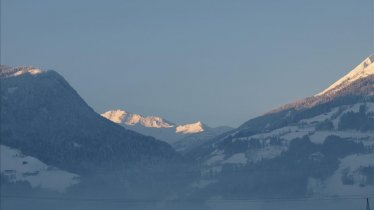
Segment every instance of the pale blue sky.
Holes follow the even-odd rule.
[[[62,74],[89,104],[99,112],[117,108],[147,115],[160,115],[171,121],[184,123],[201,120],[209,125],[228,125],[237,126],[249,119],[285,103],[317,93],[345,74],[373,51],[373,0],[284,0],[280,1],[252,0],[183,0],[121,0],[66,0],[62,1],[42,0],[2,0],[1,21],[1,41],[2,63],[13,66],[28,65],[55,70]]]

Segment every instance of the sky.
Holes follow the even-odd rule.
[[[122,109],[139,114],[161,116],[172,122],[187,123],[199,120],[211,126],[227,125],[238,126],[248,120],[286,103],[316,94],[347,73],[374,51],[373,39],[373,0],[284,0],[280,1],[258,0],[156,0],[66,0],[62,1],[40,0],[1,0],[1,63],[12,66],[31,66],[59,72],[98,113],[113,109]]]

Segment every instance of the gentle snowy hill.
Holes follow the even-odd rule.
[[[156,138],[164,141],[170,144],[180,151],[186,151],[196,147],[204,143],[211,138],[226,132],[233,129],[227,126],[223,126],[215,128],[212,128],[199,121],[194,123],[178,125],[160,117],[154,116],[145,116],[128,112],[123,110],[111,110],[100,115],[126,128],[140,133],[145,135],[152,136]]]
[[[148,137],[126,129],[98,115],[92,108],[88,106],[72,87],[55,71],[47,71],[26,67],[13,68],[1,66],[0,70],[1,88],[1,159],[10,162],[4,163],[6,167],[2,168],[1,175],[11,182],[18,181],[26,181],[33,187],[52,189],[51,182],[55,179],[61,179],[61,183],[67,183],[60,187],[55,186],[60,192],[71,184],[76,184],[75,177],[79,176],[83,181],[83,185],[87,185],[88,181],[84,178],[95,176],[99,183],[109,182],[117,180],[122,182],[126,179],[125,172],[130,173],[132,168],[140,166],[147,169],[147,165],[151,165],[148,171],[142,172],[143,180],[150,180],[157,176],[152,174],[153,168],[158,174],[162,171],[169,174],[158,176],[167,179],[172,179],[174,174],[166,172],[174,166],[183,165],[184,159],[169,145],[152,137]],[[134,177],[140,177],[137,173]]]
[[[4,175],[9,182],[27,182],[31,187],[45,189],[54,191],[63,192],[68,188],[75,184],[79,183],[79,176],[65,171],[60,170],[52,166],[47,165],[36,158],[22,154],[20,151],[10,148],[6,146],[0,145],[0,154],[1,174]]]
[[[285,106],[261,116],[248,121],[236,129],[218,137],[198,148],[188,153],[203,164],[201,172],[203,177],[200,183],[208,183],[196,189],[201,195],[216,196],[233,198],[246,197],[281,196],[329,195],[374,194],[374,60],[371,56],[366,59],[347,75],[322,92],[309,98]]]

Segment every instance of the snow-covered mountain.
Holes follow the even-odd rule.
[[[344,88],[349,86],[354,82],[369,76],[374,75],[374,65],[370,65],[374,63],[374,55],[372,55],[367,58],[350,72],[346,75],[337,81],[329,87],[320,93],[315,96],[332,95],[336,93]]]
[[[270,112],[278,112],[284,110],[293,108],[296,109],[301,109],[315,106],[324,103],[326,103],[340,97],[348,95],[372,95],[374,92],[370,85],[366,85],[371,81],[374,74],[374,66],[372,65],[374,61],[374,54],[365,59],[358,65],[346,75],[321,92],[315,95],[302,100],[297,101],[286,105],[274,110]]]
[[[371,55],[344,77],[322,92],[311,97],[289,104],[246,122],[238,128],[216,138],[189,153],[204,166],[201,170],[203,176],[202,180],[196,184],[199,195],[218,196],[229,198],[274,196],[337,195],[374,194],[374,59]]]
[[[192,123],[191,124],[179,125],[176,128],[176,133],[185,134],[193,134],[205,132],[206,130],[210,129],[210,128],[199,121],[198,122]]]
[[[125,112],[127,111],[119,110],[114,110],[103,113],[102,116],[116,123],[121,124],[132,126],[139,125],[150,128],[171,128],[176,126],[160,117],[152,117],[154,116],[145,117],[141,115]]]
[[[189,150],[197,146],[202,144],[209,139],[233,129],[227,126],[223,126],[215,128],[212,128],[203,123],[199,121],[194,123],[188,124],[183,124],[179,125],[166,120],[161,117],[153,116],[145,116],[128,112],[127,111],[116,109],[118,110],[110,110],[100,115],[126,128],[140,133],[146,135],[152,136],[156,138],[164,141],[174,146],[177,150],[184,151]]]
[[[133,131],[128,130],[102,117],[94,111],[60,75],[54,71],[47,71],[26,67],[13,68],[5,66],[0,66],[1,98],[1,174],[2,188],[7,183],[25,183],[32,188],[60,191],[66,191],[71,186],[79,186],[100,188],[101,191],[112,184],[130,189],[126,183],[145,183],[156,178],[155,184],[172,180],[175,173],[168,170],[182,171],[185,169],[175,169],[182,166],[185,161],[171,146],[152,137],[142,135]],[[138,177],[141,181],[125,181],[129,177]],[[135,167],[139,174],[135,173],[129,175]],[[162,172],[167,174],[158,175]],[[142,166],[142,170],[137,168]]]
[[[0,66],[1,90],[1,166],[1,176],[2,188],[17,189],[25,184],[29,187],[60,192],[87,189],[85,192],[91,192],[92,186],[104,195],[111,191],[116,195],[136,194],[143,199],[145,194],[161,195],[166,193],[161,191],[175,192],[181,186],[189,185],[188,198],[241,198],[323,196],[365,195],[374,193],[374,59],[371,55],[356,67],[352,71],[322,92],[302,100],[288,104],[256,118],[249,120],[236,129],[220,128],[211,128],[200,122],[179,126],[160,117],[148,117],[119,110],[107,112],[101,116],[89,107],[63,78],[55,72],[23,67],[15,68]],[[201,177],[194,173],[194,163],[188,162],[166,143],[155,139],[159,139],[172,143],[175,148],[199,162]],[[56,179],[61,180],[59,187],[53,185]],[[194,183],[189,182],[196,178]]]

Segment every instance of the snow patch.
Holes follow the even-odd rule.
[[[217,180],[199,180],[201,181],[192,184],[192,187],[200,189],[207,187],[207,186],[217,182]]]
[[[73,147],[78,148],[82,147],[81,146],[81,145],[75,142],[73,143]]]
[[[323,144],[328,136],[337,136],[341,138],[350,138],[356,141],[365,142],[366,142],[367,139],[372,140],[374,140],[374,133],[372,132],[367,132],[349,131],[318,131],[309,136],[309,138],[312,143],[319,144]],[[373,141],[370,142],[374,143]]]
[[[9,87],[7,91],[10,95],[11,94],[15,92],[18,88],[19,87]]]
[[[203,124],[199,121],[191,124],[181,125],[176,128],[176,133],[190,134],[199,133],[204,131]]]
[[[261,161],[265,159],[272,159],[277,157],[281,155],[282,153],[283,152],[287,150],[289,148],[286,146],[279,146],[273,145],[275,146],[267,146],[264,148],[260,149],[256,149],[250,150],[250,151],[247,156],[248,156],[248,158],[249,162],[256,163]]]
[[[201,175],[206,176],[212,176],[210,175],[218,174],[222,172],[222,168],[224,167],[221,166],[212,166],[214,167],[204,168],[201,170]]]
[[[111,122],[120,123],[122,122],[122,120],[127,113],[125,111],[121,110],[111,110],[113,111],[108,111],[100,115],[107,119],[113,121]]]
[[[221,151],[218,151],[217,150],[213,152],[211,157],[204,163],[207,165],[211,165],[220,161],[224,160],[224,151],[220,150]]]
[[[247,163],[247,159],[244,153],[239,153],[232,155],[232,156],[224,161],[223,160],[223,164],[245,164]]]
[[[331,119],[333,116],[339,112],[339,107],[332,109],[332,111],[310,118],[299,121],[302,123],[312,124],[314,123],[323,122],[323,121]]]
[[[318,194],[322,192],[323,191],[325,187],[325,182],[324,184],[323,180],[314,178],[308,178],[307,187],[307,192],[312,195]]]
[[[31,68],[32,69],[25,69],[18,71],[13,74],[13,76],[18,76],[28,73],[32,75],[35,75],[43,73],[43,71],[39,69],[35,69]]]
[[[306,135],[308,135],[314,132],[314,128],[300,128],[297,126],[288,126],[281,128],[265,133],[256,134],[251,136],[235,138],[233,138],[233,142],[238,140],[243,141],[249,141],[253,139],[260,139],[264,140],[274,138],[282,138],[282,139],[290,141],[296,138],[301,138]],[[290,142],[286,142],[284,143],[288,143]]]

